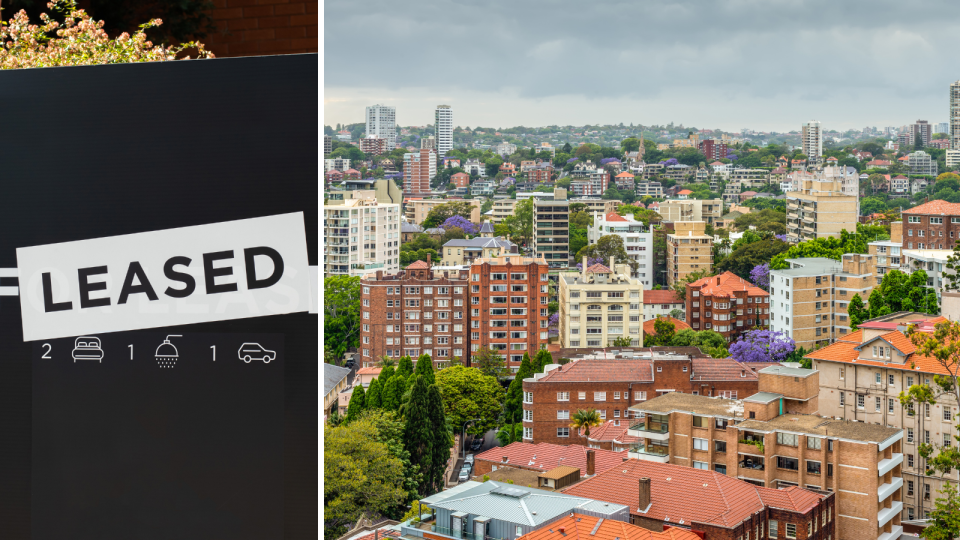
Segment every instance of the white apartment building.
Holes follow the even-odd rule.
[[[337,205],[323,205],[323,238],[324,244],[323,267],[324,276],[340,275],[359,276],[373,270],[383,270],[387,272],[399,272],[399,251],[401,231],[400,204],[379,204],[371,190],[364,197],[339,201]]]
[[[507,156],[511,155],[517,151],[517,145],[510,143],[504,142],[497,145],[495,152],[499,155],[503,156]]]
[[[950,84],[949,97],[949,112],[950,136],[950,146],[952,150],[960,150],[960,80]]]
[[[487,175],[484,163],[480,162],[479,159],[467,159],[466,163],[462,165],[463,170],[468,174],[472,175],[476,175],[484,179]]]
[[[947,149],[945,153],[946,167],[950,170],[952,170],[960,165],[960,150]]]
[[[443,157],[453,148],[452,138],[453,128],[453,115],[452,108],[448,105],[438,105],[435,112],[435,136],[437,140],[437,152],[438,156]]]
[[[636,278],[642,283],[644,289],[651,289],[654,282],[655,272],[653,253],[653,237],[652,226],[648,229],[644,227],[643,223],[634,219],[630,216],[621,216],[615,212],[603,214],[595,212],[593,224],[587,228],[588,243],[595,244],[601,236],[614,235],[622,237],[627,254],[638,263],[638,269],[631,273],[631,277]]]
[[[907,154],[908,159],[907,162],[911,175],[922,175],[937,176],[938,172],[938,165],[935,159],[922,150],[919,150],[912,153]]]
[[[396,108],[392,106],[378,105],[366,107],[366,135],[379,137],[386,140],[386,152],[396,149]]]
[[[885,274],[893,270],[902,270],[901,266],[903,259],[901,251],[902,245],[902,241],[894,241],[893,239],[886,241],[877,241],[868,243],[868,253],[874,255],[876,264],[876,276],[875,274],[876,285],[880,284]]]
[[[823,177],[828,180],[834,180],[838,182],[842,194],[849,196],[858,196],[859,192],[859,174],[855,168],[850,166],[828,166],[823,168]]]
[[[644,291],[639,281],[629,276],[629,266],[621,264],[613,265],[613,270],[601,264],[586,267],[586,257],[584,257],[582,272],[561,273],[559,277],[559,335],[561,348],[594,347],[612,347],[616,339],[626,337],[630,339],[632,347],[643,347],[641,312]]]
[[[945,283],[944,278],[946,274],[955,275],[956,272],[945,267],[949,257],[953,255],[953,251],[946,249],[905,249],[903,253],[903,266],[901,270],[908,274],[918,270],[924,270],[927,275],[927,286],[933,288],[936,292],[939,301],[941,297]]]
[[[343,172],[350,169],[351,160],[348,158],[337,157],[339,158],[325,159],[324,162],[324,172],[326,173],[335,170]]]
[[[802,125],[801,143],[802,151],[808,158],[808,163],[819,163],[822,159],[822,130],[820,121],[814,120]]]

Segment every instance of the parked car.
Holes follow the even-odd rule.
[[[470,479],[470,473],[468,470],[462,469],[464,470],[461,470],[458,476],[458,482],[464,482]]]
[[[465,459],[465,463],[469,463],[472,467],[475,459],[474,454],[467,454],[467,455]]]
[[[471,445],[471,449],[475,451],[478,450],[482,447],[483,443],[483,439],[481,438],[476,438],[478,439],[474,439]]]

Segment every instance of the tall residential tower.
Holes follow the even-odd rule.
[[[802,125],[802,152],[807,156],[809,164],[818,164],[822,162],[822,134],[821,123],[818,121],[812,121]]]
[[[950,84],[949,115],[950,139],[951,149],[956,150],[960,150],[960,80]]]
[[[366,137],[375,136],[386,140],[386,152],[396,149],[396,108],[391,106],[378,105],[366,107]]]
[[[453,117],[452,108],[448,105],[438,105],[435,114],[435,127],[436,147],[437,155],[441,158],[446,156],[447,152],[453,148],[452,138],[453,128]]]

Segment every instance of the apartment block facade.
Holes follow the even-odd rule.
[[[698,221],[713,224],[723,216],[723,199],[717,199],[705,200],[689,199],[683,200],[668,200],[660,202],[658,212],[665,222],[677,222]]]
[[[820,415],[894,427],[904,431],[901,454],[903,477],[902,489],[898,489],[903,506],[901,517],[905,520],[924,519],[934,507],[940,491],[945,486],[960,490],[960,477],[957,470],[943,476],[925,474],[926,461],[919,452],[919,444],[926,443],[941,446],[956,445],[958,404],[948,393],[936,399],[934,403],[904,408],[899,401],[900,393],[917,384],[934,384],[934,376],[946,374],[945,368],[931,358],[922,356],[903,332],[912,324],[921,332],[932,332],[935,324],[946,319],[925,314],[900,312],[866,321],[859,326],[858,331],[839,339],[836,343],[806,355],[820,374]]]
[[[454,357],[463,359],[469,350],[468,306],[469,300],[469,270],[465,268],[441,271],[433,269],[428,262],[418,261],[401,271],[391,274],[381,271],[365,275],[361,280],[361,357],[364,362],[374,362],[382,356],[394,358],[409,356],[415,360],[422,354],[430,355],[437,369],[447,366]]]
[[[949,115],[951,150],[960,150],[960,80],[950,83],[949,92]]]
[[[814,120],[802,125],[801,140],[802,151],[807,157],[810,163],[815,164],[821,162],[823,153],[822,150],[823,143],[822,138],[822,128],[820,122]]]
[[[612,212],[616,212],[619,206],[623,204],[622,201],[616,200],[606,200],[594,197],[584,197],[580,198],[572,198],[568,200],[571,205],[578,204],[583,204],[587,207],[582,210],[592,215],[598,213],[606,215]]]
[[[902,212],[903,226],[902,249],[952,249],[960,237],[960,203],[951,203],[941,200],[933,200]]]
[[[800,181],[801,190],[787,192],[787,234],[789,242],[798,242],[817,238],[840,237],[841,231],[855,232],[859,214],[859,197],[844,194],[840,183],[836,180],[813,179]]]
[[[337,205],[323,205],[324,245],[323,276],[341,275],[358,276],[374,270],[395,271],[399,269],[400,221],[400,204],[382,204],[377,201],[373,191],[366,191],[358,198],[337,201]]]
[[[427,217],[430,211],[437,206],[454,202],[465,202],[469,203],[471,207],[470,214],[468,218],[472,223],[480,223],[481,219],[481,209],[483,201],[479,199],[462,200],[452,199],[416,198],[407,198],[404,203],[404,212],[408,222],[418,224],[422,223]]]
[[[588,242],[593,245],[603,236],[614,235],[622,238],[626,252],[637,264],[637,270],[631,272],[631,276],[637,278],[645,289],[650,289],[653,283],[654,275],[653,246],[653,232],[631,216],[621,216],[615,212],[610,212],[605,214],[594,213],[593,225],[589,226],[587,230]]]
[[[386,152],[386,139],[376,136],[367,135],[369,136],[361,138],[359,142],[359,148],[363,154],[380,156]]]
[[[631,411],[644,415],[629,428],[628,433],[646,441],[629,456],[644,460],[711,470],[766,488],[790,489],[795,486],[820,493],[833,493],[836,497],[836,537],[846,540],[891,540],[900,538],[901,495],[902,430],[868,423],[839,420],[818,416],[819,380],[818,371],[774,364],[759,371],[759,392],[739,400],[717,399],[677,393],[671,393],[631,407]]]
[[[365,108],[366,132],[366,136],[375,136],[385,140],[385,151],[389,152],[396,149],[396,107],[376,104]]]
[[[438,156],[443,157],[453,148],[452,133],[453,135],[453,114],[452,107],[448,105],[438,105],[435,112],[435,122],[434,126],[436,141],[436,152]]]
[[[417,152],[411,152],[404,154],[404,167],[403,171],[404,179],[404,196],[429,194],[431,191],[430,183],[436,174],[436,153],[433,149],[427,148],[422,148]]]
[[[680,221],[674,223],[674,232],[666,235],[666,242],[667,246],[666,261],[667,285],[671,286],[676,282],[685,278],[688,274],[701,270],[711,270],[713,258],[712,251],[713,237],[705,234],[706,223],[702,221]]]
[[[766,327],[769,323],[770,303],[770,294],[760,288],[728,271],[716,276],[705,277],[686,285],[686,298],[685,303],[686,321],[694,331],[711,330],[718,332],[730,343],[743,332],[756,327]]]
[[[847,309],[851,299],[857,294],[865,303],[876,284],[876,256],[867,254],[844,254],[841,262],[826,258],[788,259],[789,269],[770,271],[771,330],[780,331],[795,341],[797,346],[808,350],[827,345],[851,332]]]
[[[713,359],[695,347],[658,347],[654,349],[637,349],[625,350],[615,357],[582,358],[562,366],[553,364],[547,371],[523,380],[523,436],[525,442],[588,445],[589,441],[570,426],[570,417],[578,410],[596,409],[603,421],[614,421],[614,427],[631,425],[629,408],[666,393],[675,392],[687,394],[697,393],[706,396],[745,396],[754,394],[758,387],[758,375],[750,367],[729,359]]]
[[[699,142],[699,148],[700,150],[708,160],[718,160],[726,157],[727,153],[727,145],[725,141],[713,139],[707,139]]]
[[[625,264],[614,264],[611,257],[611,268],[598,263],[587,268],[585,256],[581,271],[564,273],[559,276],[559,324],[560,346],[565,348],[613,346],[616,339],[629,338],[632,346],[641,347],[643,338],[641,328],[643,285],[638,279],[630,277],[630,266]]]
[[[566,199],[565,193],[555,193],[554,200],[533,200],[533,251],[535,256],[544,258],[550,268],[566,268],[569,264],[569,203]],[[556,190],[560,192],[564,190]]]
[[[907,155],[907,163],[911,175],[916,175],[937,176],[938,172],[938,163],[932,156],[922,150],[918,150]]]

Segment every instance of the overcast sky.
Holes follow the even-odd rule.
[[[706,129],[791,131],[810,120],[821,120],[825,129],[899,126],[923,119],[935,123],[948,121],[948,84],[960,78],[955,39],[960,27],[960,1],[743,0],[661,1],[633,0],[622,2],[556,0],[480,2],[368,0],[364,1],[328,0],[324,3],[324,123],[362,123],[365,106],[377,103],[396,106],[398,125],[431,125],[436,104],[452,105],[455,125],[493,127],[601,124],[681,124]]]

